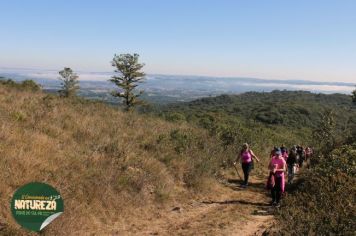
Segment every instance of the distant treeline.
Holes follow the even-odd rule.
[[[43,88],[41,86],[32,80],[24,80],[20,82],[15,82],[14,80],[3,77],[0,77],[0,85],[6,85],[14,88],[21,89],[29,90],[34,91],[39,91]]]
[[[168,119],[184,119],[190,121],[202,119],[205,117],[210,117],[218,114],[227,118],[238,117],[247,120],[251,120],[268,125],[281,125],[291,127],[315,127],[320,119],[320,115],[323,111],[328,109],[333,110],[339,125],[342,126],[355,116],[355,110],[352,110],[352,100],[351,96],[340,94],[316,94],[304,91],[279,91],[277,90],[269,93],[249,92],[238,95],[223,95],[215,97],[204,98],[185,103],[178,103],[157,108],[155,111]]]

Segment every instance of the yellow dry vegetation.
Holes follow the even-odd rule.
[[[94,232],[99,235],[104,234],[112,234],[113,227],[124,227],[130,219],[149,216],[162,205],[187,199],[198,194],[207,193],[214,186],[213,175],[226,155],[218,141],[209,136],[206,131],[191,126],[185,123],[170,123],[154,117],[122,112],[115,108],[101,103],[79,99],[61,99],[56,96],[43,93],[16,89],[6,86],[0,86],[0,205],[0,222],[3,226],[2,233],[12,235],[25,233],[11,216],[9,203],[13,194],[18,187],[33,181],[45,182],[55,187],[62,194],[66,212],[45,229],[44,235],[83,235],[88,232]]]

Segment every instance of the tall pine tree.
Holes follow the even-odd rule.
[[[131,110],[134,106],[144,103],[137,98],[144,92],[142,91],[136,91],[135,87],[137,87],[139,83],[143,82],[145,74],[141,70],[144,66],[144,64],[139,63],[139,54],[123,54],[115,55],[112,62],[112,66],[116,67],[115,72],[119,74],[114,76],[109,80],[120,88],[120,90],[112,93],[113,96],[123,98],[123,102],[126,111]]]
[[[59,73],[61,76],[60,80],[62,81],[61,85],[62,87],[60,91],[59,89],[59,93],[61,97],[71,97],[76,95],[76,91],[79,89],[78,82],[78,78],[79,78],[76,73],[75,74],[71,68],[69,68],[65,67],[63,70],[59,71]]]

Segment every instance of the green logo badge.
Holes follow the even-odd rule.
[[[13,196],[11,203],[11,209],[13,216],[18,223],[23,227],[33,231],[40,231],[50,223],[56,218],[64,212],[64,206],[62,198],[58,191],[48,184],[36,182],[32,182],[23,186],[17,190]]]

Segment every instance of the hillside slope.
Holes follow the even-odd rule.
[[[180,235],[215,234],[231,235],[241,233],[252,234],[264,228],[272,220],[267,205],[269,199],[264,190],[264,185],[270,148],[284,142],[289,145],[298,142],[307,142],[304,138],[310,134],[310,128],[288,132],[280,125],[269,127],[257,122],[250,123],[238,118],[229,120],[224,115],[203,117],[199,124],[210,129],[202,129],[193,124],[182,121],[167,122],[154,116],[121,112],[114,108],[101,103],[79,99],[61,99],[56,96],[43,93],[31,83],[16,85],[12,83],[0,85],[0,172],[3,176],[0,180],[0,205],[7,206],[15,190],[22,185],[34,181],[45,182],[55,187],[63,197],[65,205],[65,213],[44,230],[43,235],[82,235],[90,233],[101,235],[168,235],[173,231]],[[236,173],[231,164],[242,143],[248,141],[261,160],[252,173],[251,187],[246,191],[241,191]],[[2,207],[0,211],[0,234],[11,235],[32,234],[25,231],[13,220],[9,207]]]
[[[195,192],[203,192],[212,184],[204,184],[210,181],[225,156],[222,151],[222,147],[203,131],[185,124],[172,124],[153,117],[125,114],[103,104],[78,100],[68,100],[38,92],[27,91],[9,86],[0,86],[0,171],[2,175],[0,182],[1,193],[0,198],[1,205],[7,206],[15,190],[23,184],[34,181],[46,182],[56,187],[65,198],[65,213],[47,229],[49,234],[81,232],[106,232],[107,226],[133,212],[135,207],[148,212],[150,208],[178,199],[186,199]],[[13,233],[20,231],[6,206],[0,210],[1,223],[7,223],[7,228]],[[99,224],[92,224],[100,218]]]
[[[172,123],[153,117],[131,113],[124,113],[101,103],[76,99],[61,99],[53,95],[43,93],[35,87],[26,84],[18,85],[11,83],[0,85],[0,172],[2,176],[0,180],[0,205],[7,206],[15,190],[26,183],[36,181],[45,182],[55,187],[61,194],[64,200],[65,212],[43,231],[43,235],[82,235],[90,232],[100,235],[145,234],[158,233],[165,236],[173,230],[186,234],[229,232],[236,229],[241,230],[245,226],[240,224],[237,229],[233,221],[250,219],[251,212],[255,211],[259,204],[264,204],[267,200],[262,188],[256,189],[257,195],[250,192],[240,194],[235,188],[238,182],[229,186],[221,185],[216,178],[230,179],[235,176],[232,168],[224,170],[235,157],[236,148],[226,149],[221,141],[204,130],[185,123]],[[32,234],[20,228],[12,217],[9,207],[3,207],[0,211],[0,234],[15,235]],[[249,207],[238,203],[246,198],[243,194],[251,195],[256,197]],[[255,174],[263,176],[265,166],[256,166]],[[193,228],[183,226],[194,219],[198,220]],[[212,201],[222,202],[232,200],[232,204],[211,204]],[[171,209],[178,206],[185,212],[178,214]],[[267,155],[260,153],[261,147],[257,152],[267,162]],[[211,220],[205,221],[205,214],[211,215]],[[260,225],[265,221],[259,218]],[[228,177],[223,177],[226,171]]]

